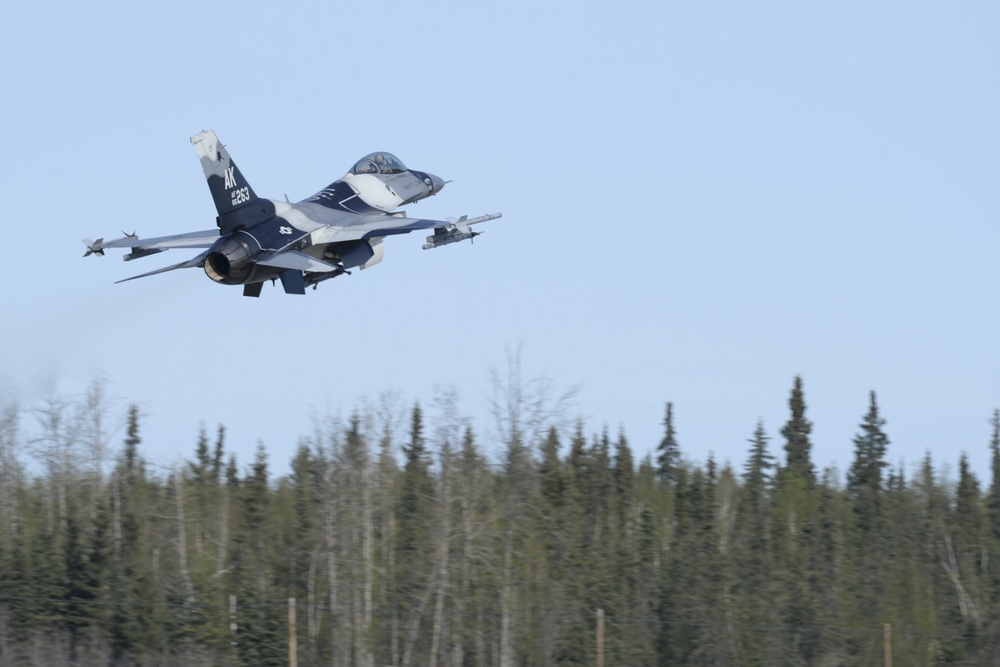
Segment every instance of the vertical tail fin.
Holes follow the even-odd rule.
[[[274,216],[273,204],[259,199],[212,130],[207,130],[190,138],[198,155],[219,215],[217,220],[221,233],[225,234],[241,226],[248,226],[255,222]]]

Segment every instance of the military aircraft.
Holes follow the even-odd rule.
[[[218,283],[244,286],[243,296],[258,297],[266,280],[280,280],[285,293],[304,294],[306,287],[343,274],[350,274],[353,268],[367,269],[383,260],[383,240],[388,236],[434,228],[422,248],[429,249],[473,238],[483,232],[472,232],[471,225],[502,217],[500,213],[442,221],[407,217],[393,209],[438,194],[447,182],[430,173],[407,169],[399,159],[387,152],[372,153],[359,160],[347,174],[314,195],[297,203],[261,198],[257,196],[212,130],[191,136],[218,212],[216,229],[140,240],[134,233],[110,241],[85,239],[86,255],[103,255],[107,248],[132,248],[124,257],[125,262],[176,248],[206,248],[202,253],[186,261],[119,281],[123,282],[181,268],[202,267],[209,278]]]

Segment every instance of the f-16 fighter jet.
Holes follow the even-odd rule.
[[[347,174],[316,194],[297,203],[259,198],[211,129],[192,138],[218,212],[217,229],[140,240],[134,233],[111,241],[85,239],[86,254],[103,255],[107,248],[130,248],[126,261],[177,248],[205,248],[202,253],[188,260],[117,282],[122,282],[181,268],[201,267],[215,283],[244,286],[244,296],[259,297],[264,281],[280,280],[285,293],[304,294],[306,287],[360,268],[366,269],[382,261],[384,237],[433,228],[422,248],[429,249],[473,238],[481,233],[472,231],[471,225],[502,217],[500,213],[442,221],[410,218],[394,209],[439,193],[446,182],[430,173],[408,169],[392,153],[380,152],[364,156]]]

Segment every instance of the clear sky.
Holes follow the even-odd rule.
[[[50,395],[80,393],[95,376],[106,376],[119,420],[128,401],[141,404],[146,458],[167,464],[192,454],[199,427],[225,423],[242,466],[262,439],[277,473],[284,471],[313,414],[344,414],[387,390],[427,403],[438,385],[455,387],[464,410],[488,439],[489,370],[505,368],[507,351],[521,349],[524,376],[549,378],[557,391],[581,387],[574,408],[590,433],[623,430],[640,458],[659,443],[665,402],[674,402],[678,437],[685,456],[743,464],[757,419],[763,419],[777,454],[793,377],[803,375],[817,465],[846,469],[870,390],[876,389],[891,441],[889,459],[910,469],[927,453],[954,468],[963,449],[987,479],[989,416],[1000,404],[1000,201],[1000,5],[995,2],[394,2],[182,2],[3,3],[0,49],[4,137],[0,189],[5,204],[6,274],[0,393],[27,406]],[[453,180],[440,195],[406,209],[421,218],[504,212],[477,242],[423,252],[421,233],[388,239],[384,263],[292,298],[269,286],[254,300],[191,269],[117,285],[112,282],[193,256],[178,250],[124,264],[119,251],[83,260],[81,238],[160,235],[211,228],[216,214],[189,136],[213,128],[259,195],[302,200],[344,174],[358,157],[375,150],[393,151],[409,166]]]

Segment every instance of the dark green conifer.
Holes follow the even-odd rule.
[[[628,444],[624,431],[621,430],[616,444],[613,470],[617,491],[622,503],[622,509],[631,499],[635,473],[634,459],[631,449]]]
[[[781,434],[785,439],[786,463],[785,470],[789,473],[797,476],[811,486],[815,481],[815,473],[811,459],[810,451],[812,446],[809,438],[812,428],[812,424],[805,416],[806,407],[801,376],[796,376],[789,400],[789,405],[791,413],[789,420],[781,430]]]
[[[676,437],[676,432],[674,427],[673,406],[669,401],[666,405],[666,414],[663,422],[665,430],[664,436],[657,448],[658,477],[670,484],[674,484],[678,481],[677,470],[680,464],[680,449]]]
[[[539,468],[542,494],[552,508],[557,508],[562,505],[565,482],[558,450],[560,446],[558,433],[555,427],[551,427],[546,438],[541,447],[541,460]]]
[[[406,466],[411,469],[415,466],[427,466],[426,455],[425,442],[423,434],[423,422],[422,413],[419,403],[415,403],[411,415],[410,441],[402,445],[402,449],[406,462]]]
[[[112,654],[116,659],[142,663],[146,656],[155,654],[158,649],[153,640],[160,633],[154,621],[154,607],[149,604],[152,591],[152,582],[148,575],[147,544],[143,539],[143,531],[149,524],[149,497],[144,462],[137,449],[141,443],[138,406],[131,404],[128,411],[124,454],[113,482],[118,485],[117,501],[120,524],[120,538],[113,553],[113,587],[119,603],[113,607],[110,615],[109,632]]]
[[[212,461],[208,441],[208,436],[203,425],[199,431],[198,439],[196,444],[195,461],[188,464],[188,465],[196,484],[203,485],[207,480],[208,475],[210,474]]]
[[[750,456],[744,467],[744,493],[750,504],[752,513],[762,511],[762,501],[772,481],[770,470],[774,468],[774,457],[770,455],[767,449],[768,438],[764,429],[763,421],[759,420],[752,439],[748,440],[751,444]]]
[[[217,436],[212,459],[212,471],[213,479],[217,482],[221,482],[221,477],[224,458],[225,427],[221,423],[218,427]]]
[[[139,430],[139,414],[137,405],[133,404],[129,406],[127,421],[127,436],[124,442],[125,446],[124,458],[125,460],[125,470],[127,474],[131,474],[138,465],[138,460],[137,447],[141,440],[138,434]]]
[[[429,471],[429,462],[423,434],[423,417],[419,404],[415,404],[412,411],[409,442],[402,445],[405,462],[400,482],[396,513],[397,538],[395,542],[395,566],[399,575],[394,585],[393,598],[401,618],[406,619],[419,610],[428,570],[431,549],[430,538],[431,519],[433,514],[435,485]]]
[[[848,487],[856,497],[860,494],[870,493],[876,496],[882,491],[882,469],[886,467],[886,455],[889,439],[882,429],[886,422],[880,416],[875,392],[871,390],[869,409],[860,425],[862,432],[854,438],[855,456],[848,477]]]
[[[961,522],[964,517],[970,517],[978,514],[979,498],[979,490],[978,481],[975,475],[971,470],[966,452],[961,453],[959,463],[959,480],[956,492],[956,512]]]

